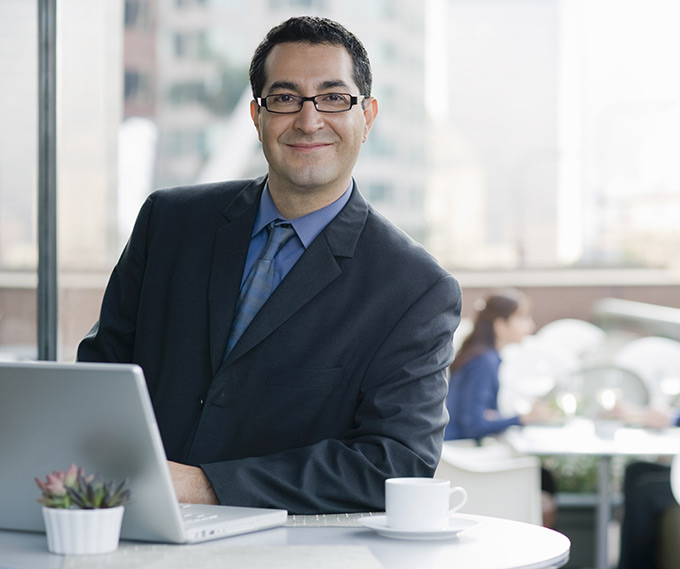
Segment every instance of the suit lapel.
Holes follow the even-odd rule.
[[[336,257],[352,257],[367,216],[368,206],[356,187],[348,203],[310,245],[263,306],[230,354],[225,363],[228,364],[262,341],[334,281],[342,272]]]
[[[240,356],[262,341],[273,331],[280,326],[336,278],[340,275],[341,271],[334,257],[330,252],[326,243],[321,243],[320,235],[310,246],[272,294],[256,315],[226,360],[227,364]]]
[[[264,186],[264,178],[259,178],[243,188],[234,200],[223,213],[224,221],[216,230],[213,251],[208,294],[208,313],[210,336],[210,352],[213,371],[217,371],[221,365],[239,291],[242,274],[261,192]]]

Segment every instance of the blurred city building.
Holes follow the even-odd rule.
[[[680,235],[680,173],[674,162],[680,151],[680,75],[672,72],[680,44],[674,23],[680,20],[680,4],[671,0],[446,0],[248,0],[62,0],[58,3],[58,213],[60,285],[60,331],[66,360],[95,317],[104,284],[128,236],[141,203],[154,188],[260,175],[266,168],[249,114],[248,62],[258,42],[270,27],[295,14],[323,15],[340,21],[363,40],[374,67],[374,91],[381,112],[354,172],[361,189],[378,210],[427,247],[462,282],[469,300],[495,286],[510,284],[535,291],[537,321],[566,316],[586,317],[591,302],[603,295],[679,307]],[[0,91],[0,348],[18,352],[35,343],[37,132],[37,0],[1,0],[0,5],[0,68],[6,88]]]
[[[559,112],[560,4],[558,0],[532,1],[476,2],[461,0],[438,1],[439,16],[432,24],[441,27],[439,49],[442,53],[438,82],[442,95],[433,111],[430,145],[438,160],[430,170],[431,180],[429,197],[433,219],[428,245],[446,266],[472,269],[497,268],[555,267],[561,264],[557,256],[557,209],[559,154]]]
[[[426,238],[427,224],[425,216],[427,125],[424,84],[425,3],[401,0],[362,2],[329,2],[325,0],[252,0],[248,2],[188,0],[169,2],[153,0],[126,0],[125,69],[125,116],[151,118],[157,130],[155,174],[149,188],[246,177],[264,174],[266,168],[248,110],[251,95],[248,77],[248,65],[254,49],[269,28],[297,13],[325,16],[342,22],[362,39],[372,60],[375,78],[375,95],[379,98],[381,117],[371,135],[356,170],[361,189],[387,215],[421,242]]]

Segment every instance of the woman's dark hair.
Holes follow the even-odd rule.
[[[368,55],[362,43],[350,32],[338,23],[326,18],[303,16],[291,18],[271,29],[255,51],[251,61],[249,73],[252,92],[254,98],[261,97],[266,80],[265,73],[265,62],[268,55],[276,44],[291,42],[304,42],[314,44],[322,44],[341,45],[346,48],[353,60],[354,80],[360,90],[359,95],[370,96],[372,85],[372,74]]]
[[[480,299],[475,305],[477,312],[472,330],[465,340],[449,369],[453,372],[461,367],[469,360],[490,348],[495,348],[496,342],[496,335],[494,329],[494,321],[499,318],[507,320],[516,312],[520,304],[525,297],[521,292],[514,289],[503,289],[492,294],[484,300]]]

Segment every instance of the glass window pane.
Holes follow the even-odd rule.
[[[0,5],[0,75],[3,85],[0,91],[0,122],[2,129],[0,136],[0,359],[37,358],[37,315],[36,302],[37,268],[36,202],[37,188],[37,86],[38,70],[37,35],[37,2],[24,0],[4,0]]]
[[[120,253],[123,241],[119,229],[119,194],[118,143],[125,89],[123,68],[124,2],[118,1],[101,3],[88,0],[64,0],[59,3],[57,40],[58,44],[58,150],[57,157],[59,296],[59,359],[70,361],[74,360],[77,343],[96,320],[104,286],[114,263]],[[141,100],[137,89],[134,100]],[[130,18],[136,26],[140,19]]]
[[[452,272],[472,271],[623,267],[676,269],[680,263],[680,171],[673,166],[680,147],[680,75],[668,72],[680,47],[673,25],[680,17],[678,3],[657,1],[511,0],[479,2],[469,0],[302,2],[298,0],[122,0],[96,4],[88,0],[63,0],[60,4],[59,244],[61,280],[61,356],[70,359],[80,338],[94,322],[104,286],[145,197],[156,188],[262,175],[266,167],[249,113],[248,64],[253,51],[269,28],[301,10],[341,21],[364,42],[373,63],[374,89],[381,111],[355,168],[356,181],[375,207],[422,243]],[[33,230],[28,241],[14,237],[11,256],[0,242],[0,255],[4,264],[24,246],[34,255]],[[630,41],[631,25],[639,41]],[[4,6],[26,4],[16,0]]]

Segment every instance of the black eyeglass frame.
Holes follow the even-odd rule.
[[[274,94],[263,97],[257,97],[255,99],[259,106],[274,114],[295,114],[301,112],[303,107],[304,102],[309,101],[313,102],[316,111],[321,113],[330,114],[334,114],[346,112],[350,110],[356,105],[360,103],[360,98],[365,98],[365,95],[353,96],[348,93],[323,93],[310,97],[302,97],[297,95],[289,94],[289,96],[299,99],[299,108],[294,111],[275,111],[268,108],[266,100],[269,97],[279,96],[282,94]],[[322,97],[334,94],[348,96],[350,99],[350,103],[347,109],[333,111],[325,110],[318,109],[317,97]]]

